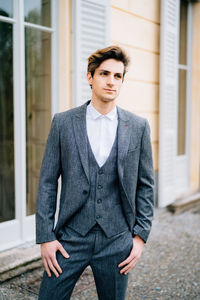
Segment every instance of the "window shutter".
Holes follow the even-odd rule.
[[[179,29],[179,14],[180,0],[162,0],[161,5],[161,40],[160,63],[160,106],[159,137],[159,164],[158,203],[161,208],[171,203],[175,200],[175,165],[177,142],[177,117],[178,95],[178,68],[177,70],[178,63]]]
[[[87,66],[87,60],[88,56],[98,49],[105,47],[109,45],[110,19],[110,0],[105,0],[101,1],[95,0],[73,0],[73,58],[73,106],[78,106],[85,102],[89,99],[91,99],[91,89],[88,83],[86,78]]]

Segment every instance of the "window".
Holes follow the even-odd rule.
[[[34,230],[34,216],[39,172],[45,145],[51,121],[52,114],[56,112],[56,107],[55,103],[56,93],[57,68],[56,33],[57,1],[51,0],[6,0],[8,1],[0,0],[0,117],[0,250],[8,248],[27,240],[35,239]]]
[[[35,204],[37,192],[37,187],[39,176],[39,172],[42,160],[45,144],[49,130],[51,121],[51,34],[51,0],[38,0],[36,1],[24,1],[25,34],[25,54],[26,98],[26,205],[26,214],[31,215],[35,213]],[[34,23],[38,25],[38,27],[34,27]],[[41,26],[49,26],[44,28]]]
[[[178,101],[178,130],[177,139],[178,137],[177,146],[177,155],[184,155],[186,151],[186,120],[187,98],[187,75],[188,71],[187,50],[187,35],[188,23],[187,25],[188,17],[187,19],[188,13],[188,1],[184,0],[182,0],[180,4],[180,21],[179,32],[180,30],[179,39],[179,62],[178,69],[179,75],[178,73],[179,78]]]
[[[176,198],[189,191],[189,149],[190,141],[189,137],[190,127],[189,121],[190,109],[190,90],[191,56],[192,34],[192,10],[193,6],[190,1],[182,0],[162,0],[161,13],[161,42],[160,65],[160,98],[159,151],[159,181],[158,185],[159,203],[160,206],[165,206],[175,201]]]
[[[12,23],[0,21],[0,93],[0,222],[8,221],[15,218],[15,194],[14,171],[14,114],[13,91],[13,25]],[[6,17],[11,17],[13,13],[12,12],[12,1],[0,1],[0,15]]]

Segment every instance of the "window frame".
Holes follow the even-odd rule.
[[[183,164],[183,157],[177,157],[177,150],[178,118],[178,71],[180,66],[179,61],[179,47],[180,33],[179,29],[180,23],[180,0],[161,0],[161,25],[160,70],[160,105],[159,128],[159,163],[158,186],[158,207],[164,207],[175,201],[177,197],[189,190],[189,173],[190,141],[190,125],[191,95],[191,72],[188,68],[187,81],[187,114],[186,116],[188,125],[186,129],[186,150],[188,162]],[[192,16],[193,6],[190,1],[188,4],[188,26],[187,30],[188,36],[187,44],[188,52],[187,50],[188,65],[191,66],[192,56]],[[173,37],[174,44],[171,46],[167,39],[169,36]],[[171,23],[170,14],[175,19],[174,24]],[[173,91],[172,95],[168,93],[172,87]],[[181,189],[177,188],[177,185],[180,185]],[[182,179],[178,182],[179,176]],[[169,52],[171,56],[169,58]]]
[[[26,22],[24,20],[24,0],[15,0],[13,3],[13,18],[8,18],[0,15],[0,21],[14,24],[13,25],[13,86],[14,126],[14,146],[15,190],[15,219],[0,223],[0,237],[2,237],[0,251],[28,241],[35,240],[35,214],[28,216],[26,214],[26,108],[25,85],[25,28],[28,27],[34,28],[49,32],[52,34],[51,41],[51,49],[52,53],[51,58],[51,117],[58,111],[58,35],[58,4],[56,0],[51,0],[51,28]]]
[[[186,122],[185,127],[185,153],[178,155],[178,115],[177,118],[177,128],[176,151],[176,156],[175,175],[176,183],[175,181],[176,190],[175,197],[179,197],[179,195],[183,194],[188,192],[190,187],[190,140],[191,136],[190,132],[191,128],[191,109],[192,77],[192,35],[193,13],[193,6],[192,2],[188,2],[187,11],[187,65],[181,65],[178,60],[177,70],[179,77],[179,70],[186,70],[186,113],[185,118]],[[180,17],[179,19],[179,27],[180,25]],[[179,43],[180,41],[180,35],[179,36]],[[180,34],[180,29],[178,33]],[[179,101],[179,98],[176,100]],[[178,88],[179,90],[179,83]]]

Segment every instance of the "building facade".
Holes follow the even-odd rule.
[[[35,230],[35,204],[40,166],[51,121],[54,114],[79,105],[91,98],[91,92],[86,80],[87,57],[95,50],[112,44],[122,46],[131,56],[131,65],[126,76],[117,104],[123,108],[147,118],[150,124],[156,182],[156,206],[164,207],[182,197],[200,191],[200,87],[198,80],[200,73],[200,5],[199,1],[175,0],[101,0],[39,0],[35,1],[17,0],[0,0],[0,250],[4,250],[30,240],[34,240]]]

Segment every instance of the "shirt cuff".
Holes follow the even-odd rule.
[[[149,232],[145,230],[141,227],[138,225],[136,225],[133,229],[132,236],[135,237],[136,235],[140,236],[140,237],[144,242],[145,243],[146,243],[149,235]]]

